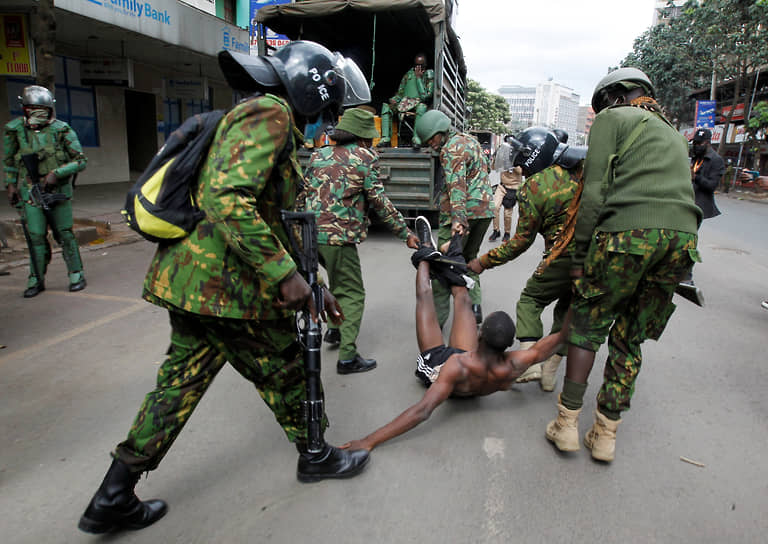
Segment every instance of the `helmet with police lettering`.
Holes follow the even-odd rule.
[[[561,144],[553,132],[543,127],[530,127],[515,137],[510,139],[511,153],[511,161],[514,166],[521,166],[523,175],[528,177],[552,165],[557,157],[567,145]]]
[[[309,118],[329,108],[337,113],[342,107],[363,104],[371,100],[370,90],[363,74],[355,62],[312,41],[295,41],[283,46],[271,56],[251,56],[231,51],[221,51],[218,57],[220,67],[228,83],[235,89],[247,92],[268,91],[282,87],[295,111]]]
[[[596,86],[592,98],[591,103],[593,110],[597,113],[610,105],[610,95],[630,91],[635,88],[641,87],[646,95],[651,97],[655,97],[655,90],[650,80],[646,74],[637,68],[631,67],[624,67],[611,72],[601,79]]]
[[[447,132],[451,126],[451,122],[447,115],[441,111],[437,110],[430,110],[426,112],[416,121],[414,129],[418,137],[422,142],[426,142],[436,134],[442,132]]]
[[[23,108],[24,107],[47,107],[52,109],[54,108],[55,100],[51,92],[47,88],[36,85],[32,85],[24,88],[21,96],[18,97]]]

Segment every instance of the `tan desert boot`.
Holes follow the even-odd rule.
[[[541,373],[540,386],[543,391],[550,392],[554,391],[557,370],[562,359],[562,355],[554,354],[541,363]]]
[[[532,381],[537,381],[541,379],[542,373],[542,363],[537,363],[532,365],[522,374],[516,379],[516,383],[526,383]],[[537,342],[533,341],[520,342],[519,350],[527,350]]]
[[[609,419],[598,410],[595,410],[595,422],[592,427],[585,436],[584,441],[585,446],[591,450],[593,459],[607,462],[611,462],[614,458],[615,451],[616,431],[619,424],[622,420],[613,421]]]
[[[568,409],[560,403],[560,397],[558,394],[558,417],[547,425],[546,432],[547,439],[554,443],[557,448],[561,451],[577,451],[580,449],[578,433],[578,417],[581,409],[573,410]]]

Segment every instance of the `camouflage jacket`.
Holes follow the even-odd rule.
[[[25,124],[23,116],[11,121],[5,125],[3,142],[4,150],[4,178],[5,186],[10,184],[18,186],[21,192],[22,199],[27,200],[28,191],[26,179],[28,174],[21,157],[26,154],[36,154],[39,160],[38,174],[42,177],[54,170],[60,183],[66,184],[70,176],[85,169],[87,161],[76,133],[67,123],[56,119],[49,125],[38,131],[28,128]],[[67,196],[71,196],[71,188]]]
[[[414,68],[410,68],[402,78],[396,94],[390,99],[395,101],[399,104],[403,99],[415,99],[406,110],[400,109],[400,111],[407,111],[420,102],[427,103],[431,101],[434,91],[434,71],[430,69],[425,71],[421,78],[417,78],[415,74]]]
[[[440,162],[444,173],[445,181],[440,193],[440,213],[439,222],[441,226],[459,223],[467,227],[469,219],[489,218],[494,216],[493,190],[490,184],[486,161],[480,143],[473,137],[463,133],[457,133],[450,131],[440,153]]]
[[[313,152],[306,170],[306,193],[305,206],[307,211],[312,211],[317,215],[318,243],[328,245],[357,244],[366,239],[369,221],[367,215],[370,206],[386,226],[404,242],[410,232],[402,216],[390,201],[378,176],[378,157],[375,151],[361,147],[353,142],[345,144],[323,147]]]
[[[541,234],[545,242],[544,257],[548,254],[557,238],[561,234],[566,218],[566,213],[577,191],[580,178],[559,166],[554,165],[528,178],[517,192],[519,216],[515,234],[509,241],[483,255],[479,259],[484,268],[492,268],[513,260],[526,251],[534,242],[537,234]],[[561,255],[570,257],[573,251],[574,244],[573,239]]]
[[[206,216],[189,236],[174,244],[159,246],[144,282],[144,299],[159,305],[178,308],[197,314],[229,318],[264,320],[291,316],[294,311],[275,307],[274,302],[280,296],[278,284],[296,271],[295,262],[286,250],[289,244],[280,216],[280,209],[293,209],[301,179],[301,171],[295,155],[302,136],[296,128],[290,108],[284,100],[272,95],[254,97],[241,103],[228,112],[220,122],[198,181],[195,200]]]

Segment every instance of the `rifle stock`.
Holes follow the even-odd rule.
[[[297,316],[299,342],[304,346],[304,361],[307,385],[307,399],[305,403],[305,412],[308,428],[308,453],[320,453],[325,445],[322,426],[324,415],[324,404],[321,380],[321,356],[322,330],[320,322],[314,322],[308,308],[304,308]],[[298,258],[299,269],[312,290],[312,298],[319,316],[323,311],[323,300],[322,289],[318,282],[318,269],[319,265],[317,241],[317,232],[314,213],[308,212],[293,212],[281,210],[281,218],[294,253]],[[300,248],[297,240],[295,226],[300,230],[301,244]]]

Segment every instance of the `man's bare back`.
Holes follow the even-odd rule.
[[[458,379],[454,382],[452,396],[484,396],[495,392],[508,390],[527,367],[515,365],[515,351],[506,352],[502,358],[486,364],[475,350],[451,355],[443,366],[445,370],[454,365],[458,366]]]

